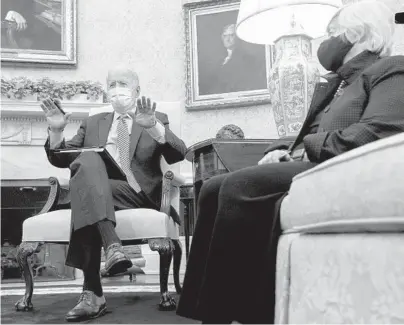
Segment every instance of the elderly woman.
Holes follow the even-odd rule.
[[[272,323],[274,318],[275,294],[275,271],[277,243],[281,231],[278,214],[278,208],[282,198],[288,190],[294,176],[324,161],[366,144],[404,131],[404,56],[391,56],[394,28],[394,15],[383,3],[376,1],[363,1],[341,8],[332,19],[327,29],[329,38],[322,43],[317,54],[320,62],[330,73],[324,77],[329,82],[318,84],[305,122],[300,133],[291,148],[281,143],[270,148],[258,165],[227,174],[214,177],[203,184],[198,200],[198,216],[181,297],[177,311],[179,315],[209,323],[229,323],[236,321],[243,323]]]

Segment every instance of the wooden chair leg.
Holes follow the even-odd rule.
[[[181,294],[182,290],[182,289],[179,276],[181,263],[182,255],[182,245],[180,241],[181,240],[172,240],[174,246],[173,261],[173,270],[174,282],[177,294]]]
[[[151,250],[159,252],[160,258],[160,289],[161,297],[159,305],[159,310],[164,311],[171,311],[176,309],[176,302],[174,298],[172,298],[168,291],[168,280],[170,267],[173,256],[173,244],[171,239],[165,238],[163,239],[153,239],[149,240],[149,245]]]
[[[33,293],[33,273],[31,264],[28,259],[32,254],[39,251],[43,243],[35,242],[22,242],[19,246],[17,252],[17,260],[24,278],[25,282],[25,294],[15,305],[17,311],[29,311],[33,310],[33,305],[31,301]]]

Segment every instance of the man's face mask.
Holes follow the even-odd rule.
[[[336,72],[343,64],[343,61],[345,57],[352,48],[353,44],[343,38],[341,35],[335,37],[333,36],[322,42],[319,46],[317,54],[319,61],[324,68],[328,71]]]
[[[108,90],[108,96],[113,107],[116,112],[120,114],[124,114],[126,113],[134,106],[135,102],[135,98],[134,98],[132,90],[128,88],[124,87],[115,87]]]

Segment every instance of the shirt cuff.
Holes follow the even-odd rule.
[[[59,147],[63,141],[64,140],[64,136],[63,132],[54,132],[49,129],[48,128],[49,141],[49,145],[50,149],[55,149]]]
[[[145,129],[150,135],[152,138],[161,144],[163,144],[166,142],[165,135],[165,128],[161,123],[161,122],[157,120],[155,126]]]

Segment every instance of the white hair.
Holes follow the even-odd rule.
[[[232,23],[234,24],[229,24],[224,27],[222,33],[223,35],[227,30],[232,29],[235,33],[235,28],[236,24]]]
[[[331,20],[327,28],[328,34],[343,34],[348,41],[354,44],[362,42],[366,49],[372,52],[377,53],[381,56],[388,56],[391,54],[393,45],[393,38],[395,31],[395,27],[394,14],[387,5],[380,1],[376,0],[365,0],[342,7]]]

